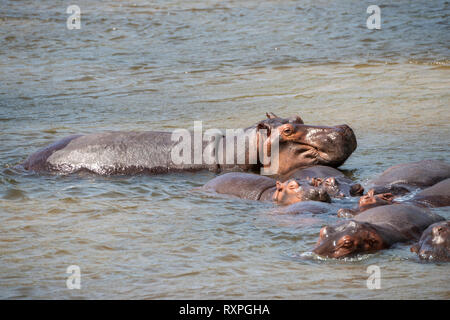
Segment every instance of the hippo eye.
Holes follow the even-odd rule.
[[[348,236],[346,236],[341,239],[341,246],[345,248],[351,248],[353,245],[353,239]]]
[[[286,126],[283,130],[283,134],[285,135],[289,135],[293,133],[293,128],[290,126]]]
[[[345,240],[342,245],[343,247],[348,248],[352,247],[353,245],[353,241],[351,240]]]
[[[291,189],[295,189],[299,187],[299,185],[297,183],[293,182],[291,183],[290,183],[288,187]]]

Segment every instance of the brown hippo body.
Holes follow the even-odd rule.
[[[429,226],[434,223],[444,220],[441,216],[435,214],[425,209],[410,205],[404,204],[393,204],[373,208],[363,212],[351,220],[343,221],[334,226],[326,226],[321,229],[319,239],[317,244],[313,251],[319,255],[335,258],[339,258],[361,253],[370,253],[387,248],[396,243],[401,242],[405,242],[419,239],[423,231]]]
[[[443,221],[430,225],[423,233],[418,243],[411,247],[411,251],[416,253],[421,260],[450,262],[450,221]]]
[[[196,141],[194,133],[188,133],[185,142],[189,147],[180,151],[180,144],[184,137],[175,136],[170,132],[107,132],[67,137],[42,149],[31,155],[21,165],[24,169],[39,172],[73,173],[81,171],[87,171],[102,175],[147,173],[151,174],[184,171],[194,171],[207,169],[217,171],[246,171],[257,172],[268,167],[272,169],[272,161],[278,164],[271,174],[283,175],[298,168],[319,164],[337,167],[344,163],[357,146],[356,138],[352,130],[346,124],[330,127],[305,125],[300,117],[290,118],[280,118],[272,114],[267,114],[268,119],[263,120],[254,125],[239,132],[237,136],[228,137],[218,134],[208,137],[209,141]],[[278,141],[278,156],[268,162],[261,154],[271,156],[270,149]],[[185,157],[182,161],[174,161],[173,154],[187,154],[189,150],[190,156]],[[211,150],[206,148],[210,146],[213,141],[216,147],[215,154],[211,156]],[[234,150],[227,156],[227,145],[234,146]],[[247,140],[244,147],[238,148],[238,142]],[[223,158],[219,158],[221,149]]]

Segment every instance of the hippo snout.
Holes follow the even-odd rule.
[[[319,162],[322,164],[334,167],[342,165],[357,147],[357,142],[356,137],[352,129],[348,125],[345,124],[332,127],[326,127],[315,136],[313,140],[319,154]]]

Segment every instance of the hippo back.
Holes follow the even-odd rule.
[[[425,189],[415,195],[411,200],[411,201],[421,205],[432,207],[437,207],[450,206],[450,178],[436,184],[431,187]]]
[[[321,178],[336,177],[340,177],[345,178],[345,175],[339,170],[332,167],[320,165],[315,165],[315,166],[294,170],[287,175],[276,177],[282,181],[285,181],[289,179],[296,179],[303,180],[309,178]]]
[[[281,214],[305,214],[303,213],[320,214],[330,212],[335,208],[332,204],[327,203],[318,201],[302,201],[283,207],[279,207],[274,210],[274,213]]]
[[[422,187],[430,186],[450,177],[450,164],[439,160],[424,160],[422,161],[397,165],[396,165],[389,168],[371,182],[375,185],[381,186],[393,184],[404,184]]]
[[[355,217],[354,220],[362,222],[367,222],[373,225],[381,227],[397,234],[396,236],[406,239],[418,239],[426,228],[432,224],[444,220],[444,218],[425,209],[420,208],[416,206],[405,204],[393,204],[391,205],[379,206],[365,211]]]
[[[255,200],[259,200],[263,191],[276,186],[276,180],[265,176],[240,172],[231,172],[219,176],[211,180],[203,186],[203,189],[216,192],[222,194],[226,194],[245,199]]]

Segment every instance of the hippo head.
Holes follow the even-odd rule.
[[[268,119],[261,121],[256,126],[257,130],[265,129],[267,133],[267,140],[265,143],[269,145],[269,150],[273,139],[278,139],[279,147],[278,171],[277,175],[283,175],[299,168],[315,165],[325,165],[335,167],[341,166],[357,147],[357,142],[354,133],[350,127],[346,125],[330,126],[319,126],[305,125],[299,116],[288,118],[279,118],[273,114],[267,115]]]
[[[383,249],[385,246],[382,239],[374,228],[369,224],[352,220],[348,220],[336,226],[325,226],[320,231],[319,239],[313,252],[321,256],[332,258],[341,258],[361,253],[368,253],[377,251]]]
[[[374,194],[375,190],[371,188],[366,195],[360,197],[359,202],[359,207],[361,212],[371,208],[379,206],[392,204],[394,196],[390,193]]]
[[[300,185],[296,180],[292,179],[283,183],[278,181],[276,183],[276,190],[273,196],[273,201],[280,205],[289,205],[297,202],[310,200],[317,201],[327,202],[331,202],[330,197],[324,189],[308,185]]]
[[[310,184],[317,187],[321,187],[325,189],[330,196],[335,197],[341,198],[345,196],[342,183],[338,181],[335,177],[329,177],[324,179],[322,178],[313,178],[309,179]],[[360,195],[364,192],[364,188],[359,184],[352,184],[351,186],[347,186],[349,189],[349,194],[352,196]]]
[[[450,261],[450,221],[445,221],[443,222],[435,223],[428,227],[423,233],[418,243],[411,247],[411,251],[417,253],[420,259],[424,260],[441,261]]]

